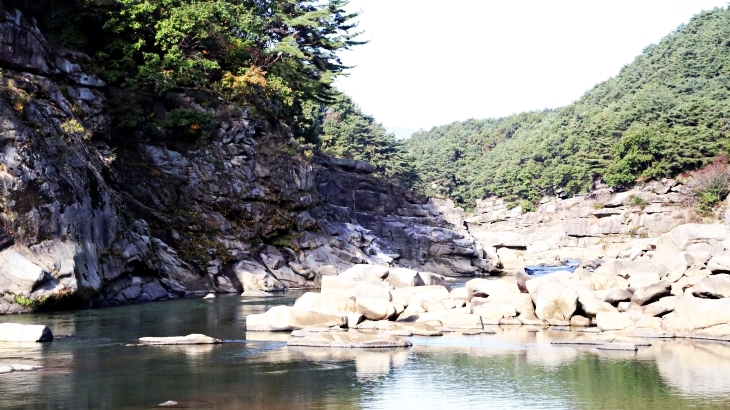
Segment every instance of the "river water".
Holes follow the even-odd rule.
[[[178,401],[178,407],[202,409],[374,409],[569,408],[592,409],[642,408],[653,409],[730,408],[730,344],[723,343],[659,340],[635,353],[600,352],[592,348],[556,347],[549,340],[575,336],[565,332],[542,329],[534,334],[525,327],[495,327],[496,335],[462,336],[454,333],[435,338],[413,337],[411,349],[368,351],[286,347],[287,334],[245,332],[245,315],[263,312],[276,304],[291,304],[299,294],[292,292],[284,297],[248,300],[235,296],[209,300],[191,299],[103,309],[16,316],[0,316],[0,322],[46,323],[57,337],[52,343],[24,345],[0,344],[0,363],[19,363],[45,366],[41,371],[0,375],[0,408],[37,409],[129,409],[152,408],[168,400]],[[213,346],[142,347],[125,345],[143,336],[169,336],[202,333],[231,342]]]

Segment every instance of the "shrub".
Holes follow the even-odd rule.
[[[715,158],[712,163],[701,169],[691,173],[692,179],[690,183],[696,203],[701,211],[710,211],[730,194],[730,171],[728,168],[728,157],[725,155],[720,155]]]
[[[527,200],[521,200],[518,205],[522,208],[523,212],[534,212],[537,210],[536,209],[535,205],[531,202]]]
[[[639,208],[644,209],[648,204],[641,196],[637,195],[631,195],[629,198],[630,204],[634,206],[641,207]]]
[[[167,134],[183,137],[190,137],[192,138],[204,136],[211,132],[214,126],[214,116],[210,112],[204,111],[198,111],[182,108],[178,108],[168,112],[163,120],[158,124],[165,130]]]

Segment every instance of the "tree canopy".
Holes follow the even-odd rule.
[[[15,0],[16,5],[29,11],[36,16],[43,31],[52,40],[63,46],[83,51],[91,56],[93,69],[111,86],[120,88],[142,98],[159,95],[179,87],[188,87],[215,92],[234,101],[252,103],[270,115],[280,118],[291,118],[300,114],[307,101],[328,102],[334,99],[333,79],[347,68],[341,62],[337,52],[359,44],[352,20],[357,14],[345,12],[346,0],[36,0]],[[121,125],[136,126],[142,117],[130,117]]]
[[[413,185],[416,181],[410,161],[401,143],[380,124],[375,122],[373,117],[363,114],[359,108],[346,95],[339,95],[335,102],[326,107],[322,119],[318,147],[324,154],[336,157],[361,160],[371,163],[376,169],[378,175],[400,185]]]

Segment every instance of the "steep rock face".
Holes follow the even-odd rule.
[[[411,192],[372,177],[369,170],[355,161],[321,160],[317,175],[317,188],[324,202],[345,209],[348,215],[374,234],[379,247],[403,265],[452,276],[497,272],[488,262],[483,248],[475,242],[466,230],[447,221],[448,211],[454,207],[443,203],[436,203],[425,196]]]
[[[65,53],[66,57],[51,50],[31,20],[16,11],[8,11],[0,8],[0,58],[14,69],[3,69],[0,113],[0,314],[29,310],[41,304],[64,298],[87,300],[121,277],[133,271],[152,271],[155,259],[168,257],[164,249],[157,249],[151,241],[144,223],[131,223],[123,218],[121,198],[105,182],[108,158],[89,141],[94,135],[103,133],[109,121],[104,111],[106,100],[100,91],[82,86],[91,83],[102,85],[95,77],[80,73],[79,54]],[[167,279],[147,277],[141,283],[158,290],[143,297],[150,299],[169,298],[176,286],[169,282],[164,288],[159,284]],[[40,74],[60,74],[58,83]],[[26,69],[39,74],[17,70]]]
[[[323,275],[337,274],[354,264],[405,264],[448,274],[483,274],[493,270],[467,232],[457,230],[440,215],[438,207],[426,199],[371,177],[372,167],[362,162],[314,157],[298,152],[286,126],[248,117],[247,110],[221,103],[217,98],[186,90],[164,96],[152,107],[155,117],[177,108],[210,112],[215,118],[213,130],[202,139],[161,138],[143,133],[112,135],[105,84],[82,68],[88,57],[76,52],[52,50],[30,18],[0,6],[0,63],[4,66],[0,103],[0,314],[56,307],[60,303],[89,307],[159,300],[210,291],[237,292],[254,289],[277,290],[292,287],[318,287]],[[358,201],[353,209],[347,198]]]

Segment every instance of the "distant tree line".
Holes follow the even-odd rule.
[[[650,46],[615,77],[597,85],[573,104],[559,109],[519,114],[503,118],[460,122],[417,133],[405,143],[420,181],[414,186],[428,193],[447,196],[467,206],[473,206],[475,200],[488,195],[505,197],[513,203],[534,204],[544,195],[564,193],[569,195],[588,191],[598,177],[618,189],[642,180],[670,177],[705,166],[717,155],[730,150],[730,10],[716,9],[698,15],[662,40],[659,44]]]

